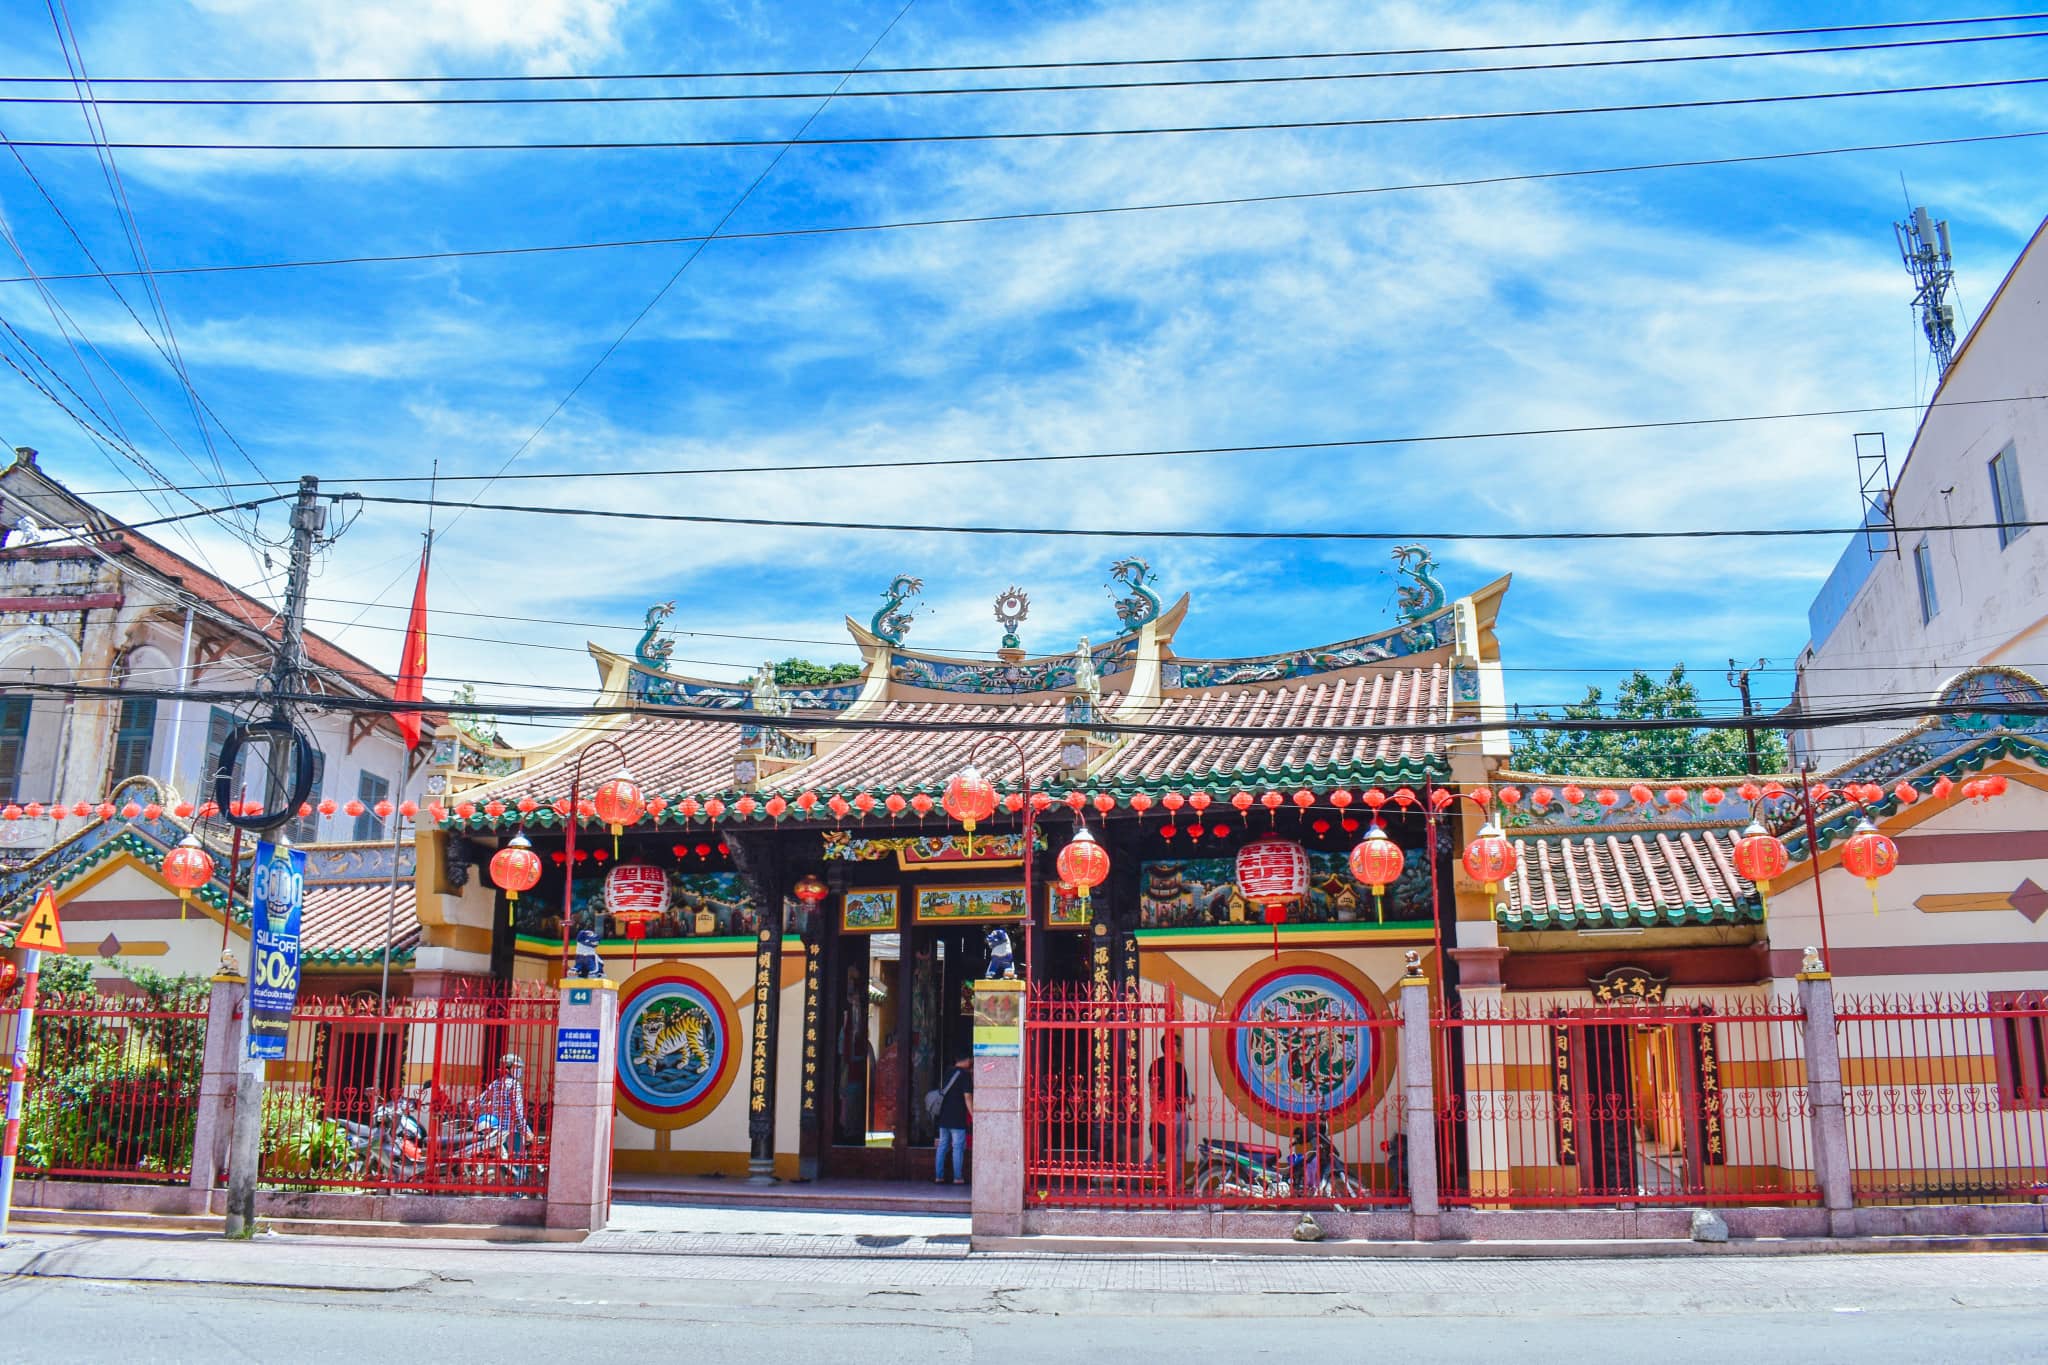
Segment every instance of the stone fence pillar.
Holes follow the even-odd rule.
[[[1816,951],[1809,947],[1796,985],[1803,1015],[1803,1043],[1811,1129],[1812,1158],[1823,1207],[1829,1212],[1831,1231],[1840,1236],[1855,1233],[1854,1196],[1831,974],[1822,969]]]
[[[212,977],[197,1103],[189,1184],[192,1189],[206,1194],[215,1189],[226,1159],[243,1034],[243,1006],[246,994],[246,980],[240,974],[226,971]]]
[[[1422,975],[1417,955],[1410,952],[1406,975],[1398,982],[1401,1015],[1399,1069],[1408,1184],[1416,1240],[1433,1240],[1438,1236],[1439,1206],[1436,1106],[1432,1044],[1432,1022],[1428,980]]]
[[[1023,1049],[1026,1000],[1023,980],[982,980],[974,983],[973,1072],[972,1114],[974,1143],[971,1192],[972,1236],[977,1239],[1020,1236],[1023,1230],[1022,1217],[1025,1195]]]
[[[557,1032],[548,1172],[546,1226],[597,1232],[605,1227],[609,1213],[618,1005],[617,984],[605,978],[562,980]]]

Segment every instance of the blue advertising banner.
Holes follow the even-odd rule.
[[[557,1028],[557,1052],[556,1059],[558,1063],[596,1063],[599,1059],[599,1029]]]
[[[301,926],[305,881],[305,853],[260,840],[256,847],[251,896],[253,936],[247,1054],[252,1059],[282,1059],[286,1054],[286,1039],[300,984]]]

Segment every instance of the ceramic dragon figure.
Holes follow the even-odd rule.
[[[1443,607],[1447,600],[1446,592],[1432,571],[1436,566],[1436,560],[1424,545],[1406,544],[1395,547],[1392,552],[1399,574],[1410,581],[1395,588],[1401,620],[1418,623]],[[1403,638],[1414,651],[1435,647],[1435,630],[1418,624],[1403,632]]]
[[[1113,588],[1120,583],[1129,593],[1115,602],[1115,610],[1125,630],[1135,630],[1158,617],[1162,609],[1161,599],[1146,585],[1152,578],[1151,566],[1143,559],[1128,557],[1115,562],[1110,569],[1112,583],[1105,585]]]
[[[672,703],[676,701],[675,685],[667,679],[648,675],[666,673],[674,647],[674,639],[661,636],[661,626],[674,611],[676,604],[672,601],[650,605],[645,616],[645,630],[635,649],[635,660],[648,672],[636,676],[633,681],[635,689],[644,700],[660,703]]]
[[[904,636],[913,625],[913,613],[901,610],[904,603],[910,598],[922,593],[922,579],[907,575],[897,575],[884,593],[885,602],[871,619],[870,630],[875,636],[893,645],[901,645]]]

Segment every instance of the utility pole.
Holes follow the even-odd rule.
[[[1736,659],[1730,657],[1727,677],[1730,685],[1738,689],[1745,722],[1754,716],[1750,681],[1751,667],[1738,667]],[[1754,725],[1744,724],[1743,731],[1746,755],[1746,773],[1751,776],[1760,775],[1760,761]],[[1768,659],[1759,659],[1754,667],[1760,669],[1768,665]]]
[[[318,503],[318,479],[306,474],[300,480],[290,522],[293,535],[280,640],[269,679],[271,695],[270,720],[288,724],[291,715],[285,697],[298,690],[303,666],[304,617],[315,541],[325,524],[325,509]],[[265,1060],[249,1057],[248,1034],[253,1001],[245,988],[236,1056],[238,1067],[229,1159],[230,1177],[225,1229],[230,1238],[247,1238],[255,1232],[255,1202],[259,1175]],[[255,942],[252,923],[251,964],[253,977]],[[275,797],[266,791],[266,804]]]

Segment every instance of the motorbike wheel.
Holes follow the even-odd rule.
[[[1198,1169],[1192,1188],[1197,1195],[1213,1196],[1222,1193],[1228,1179],[1228,1170],[1224,1165],[1214,1162],[1204,1162]]]

